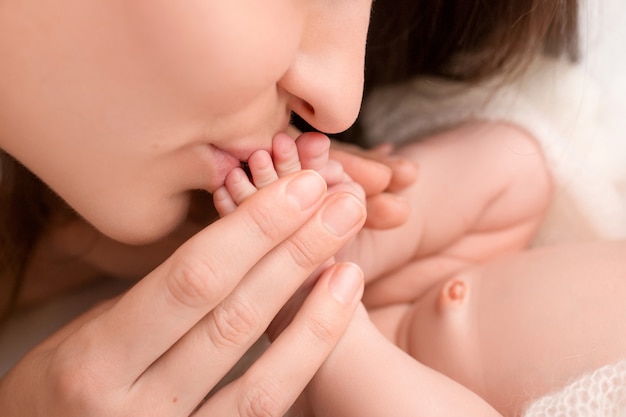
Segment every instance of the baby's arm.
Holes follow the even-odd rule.
[[[519,416],[525,404],[551,391],[558,390],[585,373],[624,359],[626,350],[626,304],[622,302],[626,295],[626,241],[601,241],[583,244],[563,244],[534,248],[470,268],[435,286],[412,305],[398,306],[381,311],[369,310],[371,319],[393,341],[418,361],[452,378],[477,393],[506,416]]]
[[[364,230],[358,235],[357,243],[342,252],[351,251],[344,259],[356,261],[362,266],[370,283],[366,289],[365,300],[368,306],[379,306],[390,302],[411,301],[434,283],[469,265],[480,263],[506,253],[518,251],[527,246],[536,232],[551,198],[551,180],[540,148],[529,134],[509,124],[489,122],[471,122],[404,146],[399,151],[400,155],[415,162],[419,167],[419,179],[399,194],[408,199],[412,209],[408,220],[402,227],[386,231]],[[397,276],[392,272],[401,266],[404,272]],[[413,270],[412,274],[406,274],[407,267]],[[381,276],[386,278],[370,282]]]
[[[488,416],[498,416],[489,405],[465,388],[448,378],[420,364],[387,340],[368,319],[362,307],[358,318],[354,320],[339,346],[312,382],[308,393],[310,404],[316,416],[360,416],[415,415],[431,416],[447,415]],[[346,177],[336,172],[329,174],[336,169],[325,165],[328,157],[327,148],[321,147],[317,158],[305,142],[283,142],[280,137],[274,143],[271,155],[264,151],[257,152],[249,160],[250,180],[243,169],[237,169],[227,176],[224,189],[216,194],[215,205],[221,215],[227,215],[253,193],[279,178],[303,167],[308,167],[322,172],[326,178],[343,179],[335,184],[331,181],[330,189],[348,183]]]
[[[357,417],[408,416],[435,417],[448,416],[487,417],[501,416],[487,402],[466,388],[446,376],[423,365],[386,340],[367,319],[362,309],[357,315],[331,355],[320,369],[308,387],[307,392],[312,409],[317,417]]]

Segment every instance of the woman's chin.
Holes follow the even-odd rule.
[[[124,244],[133,245],[144,245],[153,243],[162,239],[170,234],[185,221],[188,211],[188,205],[183,208],[178,208],[175,210],[171,210],[148,213],[142,216],[121,216],[115,219],[109,219],[105,222],[93,224],[100,232],[112,239]]]

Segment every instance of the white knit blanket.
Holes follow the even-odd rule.
[[[533,402],[526,410],[523,417],[626,417],[626,360],[618,363],[600,368],[591,373],[584,375],[563,389],[547,395]]]

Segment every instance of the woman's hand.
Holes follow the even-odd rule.
[[[340,192],[326,196],[324,180],[309,170],[287,176],[264,188],[243,202],[238,210],[209,226],[181,246],[173,255],[119,299],[102,306],[59,331],[28,354],[0,383],[0,408],[5,416],[188,416],[199,406],[196,416],[281,415],[291,405],[329,354],[344,331],[357,305],[362,289],[362,276],[357,267],[331,268],[322,275],[291,323],[242,377],[220,390],[202,405],[202,400],[263,332],[276,314],[309,275],[330,257],[362,227],[365,217],[364,205],[351,194]]]

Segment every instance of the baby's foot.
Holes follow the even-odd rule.
[[[267,186],[284,176],[305,169],[311,169],[320,173],[325,179],[329,188],[336,184],[347,180],[342,167],[338,162],[329,159],[330,141],[325,135],[317,133],[304,133],[295,141],[287,135],[280,133],[273,138],[271,155],[265,150],[256,151],[250,157],[247,163],[248,174],[243,168],[235,168],[226,177],[224,186],[215,191],[213,196],[216,209],[221,216],[231,213],[246,199],[258,190]]]

